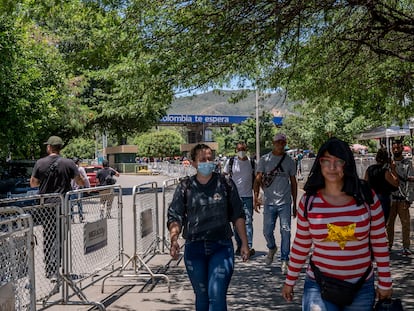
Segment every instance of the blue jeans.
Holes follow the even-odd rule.
[[[228,288],[234,269],[234,253],[233,244],[231,239],[215,241],[204,241],[186,242],[184,256],[185,266],[195,294],[196,311],[227,311],[226,297]]]
[[[71,219],[73,219],[73,215],[75,214],[74,210],[74,206],[77,205],[78,207],[78,212],[80,220],[84,219],[83,218],[83,207],[81,198],[83,197],[83,193],[73,193],[75,194],[71,194],[69,198],[71,201]]]
[[[263,220],[263,234],[265,238],[268,249],[272,249],[276,248],[276,244],[274,235],[274,231],[276,224],[277,218],[280,217],[280,223],[281,245],[281,261],[288,261],[290,252],[291,228],[291,204],[285,204],[280,206],[272,205],[265,205],[264,209]]]
[[[320,292],[320,288],[316,281],[307,276],[305,279],[304,287],[304,291],[302,303],[302,310],[305,311],[317,310],[320,311],[372,311],[375,300],[375,294],[374,277],[372,277],[365,282],[354,298],[353,303],[349,306],[341,307],[322,299]]]
[[[245,221],[246,231],[247,235],[248,245],[250,249],[252,248],[253,238],[253,197],[241,197],[241,199],[243,203],[243,207],[245,214],[246,218]],[[235,238],[238,248],[240,248],[242,243],[240,238],[237,232],[237,230],[235,230]]]

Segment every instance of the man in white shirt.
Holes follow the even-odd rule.
[[[255,162],[247,156],[247,145],[243,142],[239,142],[236,147],[237,156],[229,158],[224,167],[223,173],[230,176],[236,185],[239,195],[243,203],[243,207],[246,217],[245,223],[248,240],[248,244],[250,251],[250,256],[254,255],[256,251],[252,248],[253,238],[253,180],[255,173]],[[240,255],[241,240],[235,230],[235,237],[237,245],[236,255]]]

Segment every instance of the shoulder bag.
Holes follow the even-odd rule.
[[[362,277],[358,281],[356,284],[352,283],[331,277],[325,276],[313,262],[311,258],[309,262],[314,273],[316,281],[320,287],[322,299],[332,302],[334,305],[343,306],[351,305],[356,294],[361,288],[372,269],[372,263],[368,268]]]
[[[282,163],[286,156],[286,153],[284,153],[282,157],[274,169],[273,169],[269,172],[267,172],[263,173],[262,182],[263,187],[267,188],[268,187],[272,184],[276,176],[276,173],[278,169],[282,169],[280,170],[283,171],[283,169],[281,166]]]

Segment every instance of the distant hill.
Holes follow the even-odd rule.
[[[246,92],[247,96],[234,103],[229,102],[232,97],[241,95],[242,91],[216,90],[197,95],[185,97],[176,97],[167,113],[169,114],[216,115],[239,115],[244,116],[255,115],[256,95],[254,90]],[[281,92],[276,93],[266,94],[264,99],[259,101],[259,109],[271,112],[275,116],[282,116],[289,114],[293,111],[293,103],[284,103],[284,94]]]

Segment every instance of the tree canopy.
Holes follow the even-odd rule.
[[[151,0],[18,0],[0,2],[0,54],[2,61],[0,68],[0,145],[0,156],[7,156],[9,152],[22,157],[38,157],[42,143],[50,134],[61,135],[66,142],[79,136],[94,137],[95,131],[105,131],[122,142],[126,136],[147,131],[166,113],[176,90],[225,86],[236,80],[238,88],[250,84],[262,90],[285,89],[288,101],[298,101],[303,104],[295,118],[310,128],[303,128],[304,132],[320,136],[308,138],[313,142],[332,133],[332,129],[349,137],[363,125],[402,124],[414,114],[413,96],[414,48],[414,3],[410,0],[307,1],[267,0],[254,1],[238,0],[217,1]],[[343,132],[341,114],[352,124]],[[324,124],[321,133],[310,127],[317,124]],[[333,119],[330,127],[323,123],[327,116]],[[315,122],[303,122],[304,117]]]
[[[414,28],[414,3],[410,1],[369,0],[347,1],[276,1],[272,0],[252,1],[237,0],[229,1],[190,1],[164,0],[145,3],[144,25],[146,30],[144,40],[147,47],[161,54],[164,62],[168,60],[176,81],[181,87],[206,86],[228,82],[230,78],[239,77],[239,87],[246,81],[253,81],[259,89],[284,87],[288,92],[290,100],[301,100],[309,102],[313,106],[323,105],[327,99],[346,110],[352,108],[354,116],[364,115],[375,123],[404,123],[414,113],[413,100]],[[320,114],[312,117],[320,118]]]

